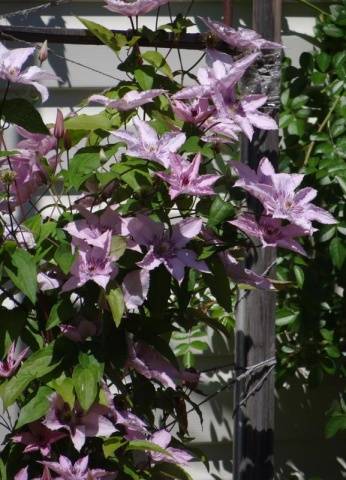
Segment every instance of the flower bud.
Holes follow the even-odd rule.
[[[58,109],[57,112],[56,120],[54,128],[54,135],[58,140],[64,137],[64,131],[65,133],[64,124],[64,118],[62,113],[60,109]]]
[[[47,39],[41,46],[40,50],[39,51],[38,57],[40,61],[41,64],[48,59],[48,44]]]
[[[70,150],[72,146],[72,141],[70,133],[68,130],[65,130],[64,135],[64,147],[66,151]]]

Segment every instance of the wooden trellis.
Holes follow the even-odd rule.
[[[233,480],[274,480],[274,361],[267,363],[260,377],[253,375],[235,383],[234,403],[237,407],[235,411],[233,439]],[[275,293],[256,290],[241,294],[238,302],[235,341],[235,359],[236,371],[240,374],[250,367],[275,357]],[[19,40],[32,43],[48,40],[48,43],[96,45],[102,43],[87,31],[79,29],[47,28],[0,26],[0,38],[7,40]],[[252,0],[253,28],[268,40],[280,41],[282,0]],[[269,157],[273,164],[277,163],[279,144],[278,132],[258,132],[251,143],[244,139],[242,143],[242,160],[253,168],[257,167],[260,158],[265,155]],[[155,42],[145,39],[140,39],[140,46],[202,50],[208,45],[208,36],[204,34],[184,34],[177,39],[173,34],[162,32]],[[248,265],[258,273],[272,273],[275,262],[275,249],[255,249],[248,258]],[[273,98],[278,98],[280,80],[278,73],[280,60],[277,55],[274,59],[268,53],[266,68],[263,74],[269,77],[266,94]],[[235,7],[233,0],[224,0],[224,23],[232,25]],[[218,42],[214,47],[224,51],[230,50],[224,42]],[[43,6],[59,5],[69,0],[56,0]],[[130,31],[120,32],[130,36]]]

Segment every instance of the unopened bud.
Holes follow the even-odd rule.
[[[39,51],[38,57],[40,61],[41,64],[47,60],[48,58],[48,44],[47,39],[41,46],[41,47]]]
[[[64,135],[64,147],[67,151],[71,149],[72,145],[72,141],[70,133],[68,130],[65,130]]]
[[[58,109],[57,112],[56,120],[54,130],[54,135],[58,140],[64,137],[64,131],[65,133],[64,124],[64,118],[62,113],[60,109]]]

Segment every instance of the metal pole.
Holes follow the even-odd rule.
[[[236,384],[234,396],[235,410],[234,427],[233,480],[274,480],[274,371],[269,367],[248,382],[243,381]],[[273,292],[255,290],[246,292],[240,292],[236,317],[235,364],[240,371],[247,367],[275,356],[275,312],[276,298]],[[253,28],[268,40],[280,41],[281,19],[281,0],[253,0]],[[251,143],[243,139],[241,150],[242,161],[255,169],[260,159],[266,155],[275,166],[278,159],[279,137],[277,132],[258,132]],[[252,250],[247,259],[247,263],[256,273],[263,274],[266,270],[273,277],[274,269],[270,267],[275,263],[276,249],[258,249]],[[261,79],[253,84],[258,90],[253,93],[263,92],[263,85],[267,86],[266,94],[277,97],[280,85],[279,70],[280,57],[272,57],[272,70],[265,80]],[[249,207],[256,211],[259,206],[250,200]],[[248,399],[247,394],[252,390],[256,390]],[[247,402],[242,403],[245,397]]]

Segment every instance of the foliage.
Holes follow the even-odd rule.
[[[281,295],[278,319],[279,349],[281,364],[279,371],[279,381],[284,382],[289,374],[294,374],[304,368],[308,384],[314,386],[321,384],[326,377],[345,378],[346,332],[345,328],[346,232],[346,158],[345,154],[346,138],[346,86],[345,82],[346,62],[346,2],[333,3],[327,13],[317,16],[313,52],[302,52],[299,67],[293,67],[289,59],[285,59],[283,74],[282,109],[280,124],[284,132],[281,154],[281,168],[307,173],[307,182],[318,190],[319,203],[332,212],[339,224],[324,226],[309,244],[310,259],[290,255],[281,256],[277,274],[281,280],[292,282],[292,287]],[[328,437],[345,427],[344,417],[340,410],[328,420],[327,429]]]

